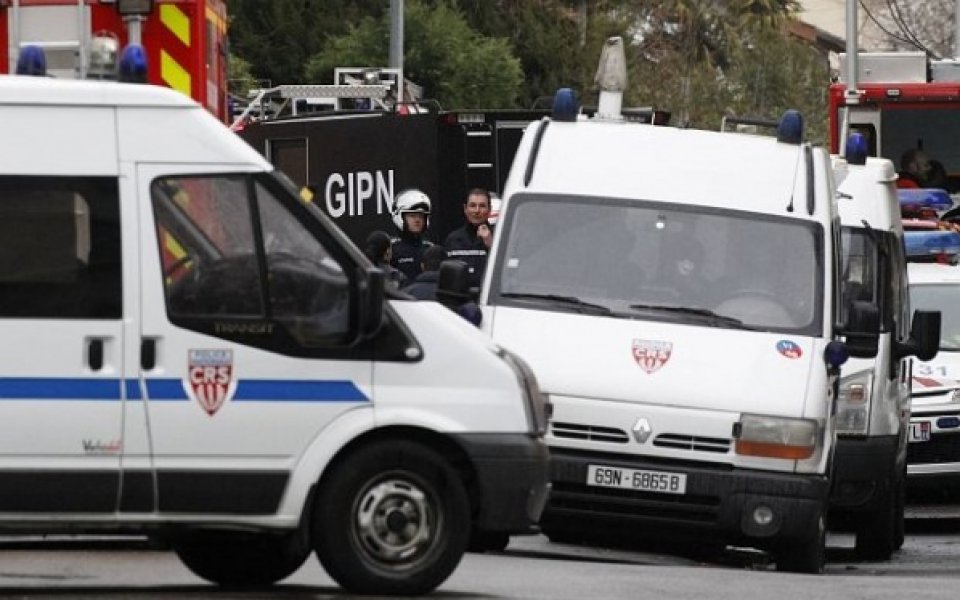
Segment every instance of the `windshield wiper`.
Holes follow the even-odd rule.
[[[580,312],[590,311],[608,315],[612,312],[609,307],[588,302],[574,296],[568,296],[551,294],[525,293],[508,292],[499,294],[501,297],[510,298],[540,300],[544,300],[555,303],[562,304],[581,309]]]
[[[703,317],[707,318],[717,323],[734,326],[739,328],[751,330],[757,329],[736,318],[722,315],[708,309],[702,308],[672,305],[652,304],[632,304],[628,306],[633,309],[661,311]]]

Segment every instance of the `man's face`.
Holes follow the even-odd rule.
[[[486,223],[490,212],[490,207],[488,198],[484,195],[480,194],[470,194],[464,207],[464,213],[468,222],[474,225],[480,225]]]
[[[414,234],[422,234],[425,228],[426,220],[424,213],[413,212],[408,213],[404,213],[403,217],[406,224],[406,230]]]

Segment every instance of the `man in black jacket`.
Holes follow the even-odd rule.
[[[464,214],[467,221],[464,226],[451,232],[444,242],[449,258],[463,261],[468,267],[468,281],[471,288],[479,289],[481,284],[489,250],[492,242],[494,227],[488,221],[491,208],[491,197],[487,190],[480,188],[474,188],[469,191],[464,206]]]

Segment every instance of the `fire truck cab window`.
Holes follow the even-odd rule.
[[[120,319],[122,314],[121,245],[118,184],[114,177],[59,177],[3,176],[0,180],[0,317],[55,319]]]
[[[222,175],[164,178],[153,182],[152,194],[162,261],[168,315],[174,324],[234,340],[238,331],[257,332],[256,339],[238,339],[270,349],[293,351],[335,345],[346,337],[350,328],[350,284],[342,268],[302,223],[288,211],[268,186],[245,175]],[[247,326],[236,326],[236,322],[247,322]]]

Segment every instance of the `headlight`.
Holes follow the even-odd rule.
[[[736,453],[742,455],[800,460],[813,456],[817,445],[818,424],[811,420],[744,414],[734,428],[735,446]]]
[[[866,435],[868,433],[873,379],[872,371],[862,371],[842,378],[839,382],[839,393],[837,401],[837,411],[836,426],[838,434]]]
[[[550,406],[545,395],[541,393],[535,376],[525,361],[517,355],[501,347],[497,347],[497,353],[513,370],[521,386],[525,399],[525,410],[531,434],[541,437],[546,434],[550,410]]]

